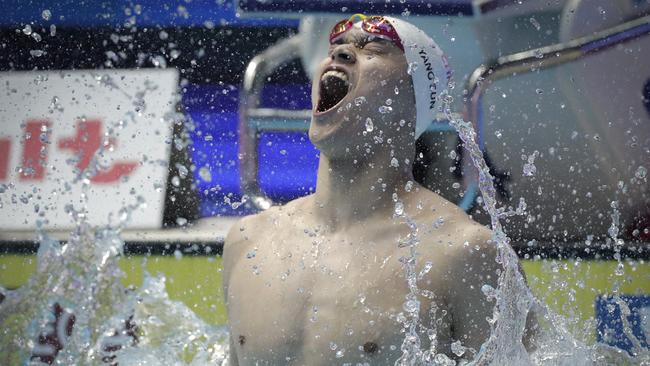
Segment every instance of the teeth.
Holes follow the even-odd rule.
[[[347,83],[348,81],[347,75],[344,73],[340,71],[333,70],[329,70],[322,75],[321,80],[323,80],[328,77],[336,77],[340,79],[341,79]]]

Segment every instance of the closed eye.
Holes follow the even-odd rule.
[[[387,52],[388,48],[388,46],[385,42],[387,41],[381,40],[373,40],[360,47],[361,48],[367,51],[375,53],[382,53]]]
[[[339,45],[352,43],[355,47],[374,53],[384,53],[388,52],[390,48],[393,43],[391,41],[369,35],[356,33],[349,37],[344,37],[337,40],[330,45],[328,51],[328,56],[330,56],[335,48]]]

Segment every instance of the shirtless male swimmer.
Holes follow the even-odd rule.
[[[400,349],[405,336],[398,320],[409,290],[400,258],[409,256],[409,248],[397,245],[412,232],[404,217],[408,217],[418,225],[417,273],[430,261],[432,268],[417,282],[419,289],[433,292],[433,299],[420,296],[420,322],[425,327],[436,330],[436,352],[455,358],[450,344],[459,340],[468,350],[463,355],[471,359],[491,332],[486,318],[492,317],[494,302],[488,302],[480,288],[485,284],[497,287],[496,249],[490,244],[491,231],[473,221],[457,206],[414,182],[412,171],[416,139],[434,118],[439,104],[435,99],[446,86],[451,72],[441,51],[429,37],[411,24],[394,18],[354,16],[337,24],[331,32],[328,57],[322,61],[313,80],[312,94],[313,110],[309,134],[310,140],[321,152],[315,193],[243,219],[232,227],[225,241],[224,256],[224,289],[229,315],[232,365],[393,365],[402,353]],[[421,329],[422,349],[429,349],[430,343],[426,331]],[[399,201],[403,206],[403,214],[394,215]]]

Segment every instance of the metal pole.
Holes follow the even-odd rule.
[[[482,132],[478,127],[482,106],[481,100],[485,90],[492,82],[517,74],[521,74],[550,68],[577,60],[590,54],[602,51],[623,43],[639,38],[650,33],[650,16],[645,16],[588,36],[579,38],[568,42],[553,45],[500,57],[487,65],[481,65],[473,72],[468,81],[467,89],[469,97],[466,103],[466,118],[474,124],[480,141]]]
[[[272,201],[262,193],[258,183],[258,128],[249,124],[249,117],[252,111],[259,107],[261,92],[268,76],[278,67],[299,56],[300,36],[298,35],[279,42],[253,58],[246,68],[242,90],[240,95],[239,118],[239,151],[238,158],[240,165],[240,181],[242,193],[248,196],[250,204],[257,210],[265,210],[272,206]]]

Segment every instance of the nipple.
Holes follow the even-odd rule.
[[[363,349],[365,353],[369,354],[373,354],[378,350],[378,346],[376,343],[372,342],[367,342],[363,345]]]

